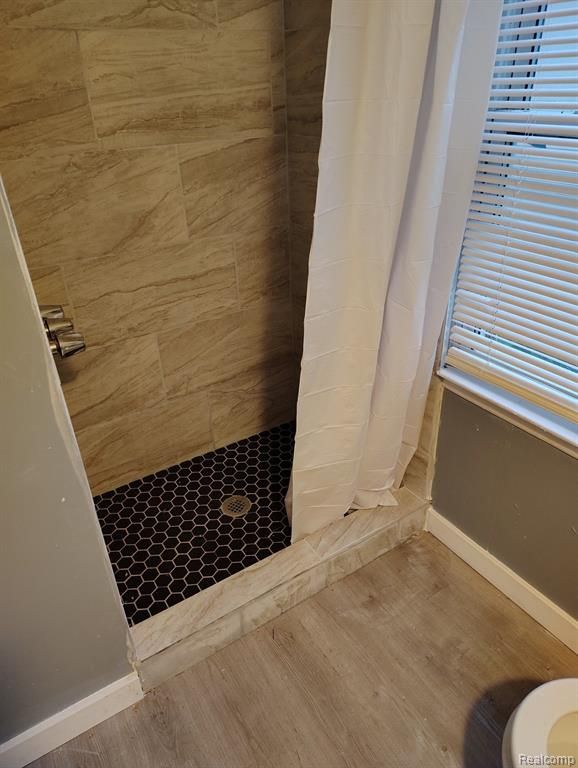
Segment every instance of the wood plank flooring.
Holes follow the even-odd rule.
[[[416,768],[499,768],[501,735],[509,714],[526,694],[544,680],[578,675],[578,657],[437,541],[425,532],[156,689],[140,703],[32,764],[36,768]]]

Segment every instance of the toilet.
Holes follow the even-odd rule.
[[[505,730],[502,746],[502,760],[503,768],[519,768],[530,765],[555,765],[578,766],[578,678],[568,678],[548,682],[533,690],[521,703],[511,715]],[[564,761],[552,761],[556,757],[569,758]]]

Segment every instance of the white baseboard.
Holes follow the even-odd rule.
[[[21,768],[142,699],[144,694],[137,673],[132,673],[119,679],[14,737],[0,746],[0,768]]]
[[[430,507],[426,519],[426,529],[527,613],[573,651],[578,654],[578,622],[572,617],[507,566],[465,534],[458,528]]]

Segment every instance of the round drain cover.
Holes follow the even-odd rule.
[[[250,510],[252,506],[251,502],[247,497],[239,495],[234,495],[225,499],[221,505],[221,512],[229,517],[236,518],[246,515]]]

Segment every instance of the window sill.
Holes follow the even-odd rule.
[[[446,388],[471,402],[561,450],[575,458],[578,458],[578,428],[572,423],[499,388],[453,368],[441,367],[437,373],[443,381]]]

